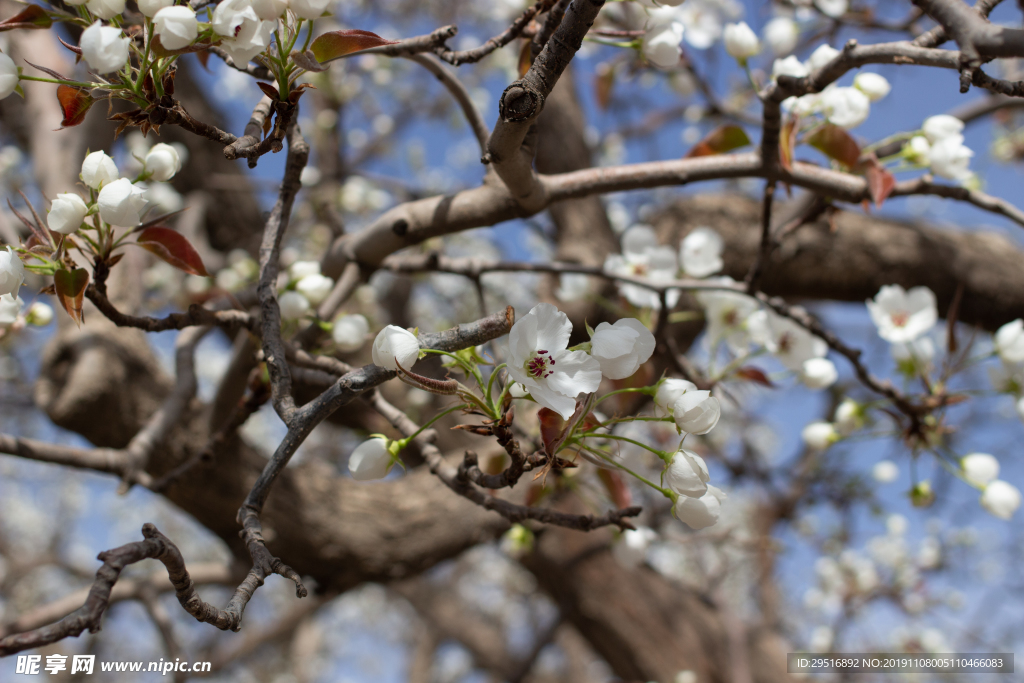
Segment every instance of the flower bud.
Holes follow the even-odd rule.
[[[889,460],[882,460],[875,464],[872,470],[872,476],[878,482],[884,484],[891,483],[897,479],[899,475],[899,470],[896,464]]]
[[[805,444],[813,450],[821,452],[825,451],[831,445],[839,440],[839,435],[831,423],[818,421],[809,424],[801,431],[801,436]]]
[[[87,7],[91,13],[100,18],[105,20],[109,20],[123,12],[125,8],[125,0],[87,0]]]
[[[125,177],[105,185],[101,190],[97,198],[97,203],[102,220],[114,226],[125,227],[135,227],[141,220],[141,213],[145,208],[147,203],[142,190],[135,186]]]
[[[178,50],[189,46],[198,37],[198,21],[194,12],[189,6],[179,5],[165,7],[157,12],[153,18],[155,34],[159,36],[161,45],[168,50]],[[180,162],[175,151],[175,162],[177,167],[174,172],[180,169]],[[157,180],[168,180],[174,173],[165,178],[156,177]],[[153,148],[169,146],[161,142]],[[147,162],[147,170],[151,170]]]
[[[380,331],[375,339],[372,349],[372,359],[374,364],[392,371],[397,371],[399,365],[406,369],[410,369],[418,359],[420,347],[416,336],[407,330],[393,325],[388,325]]]
[[[25,318],[27,323],[35,326],[44,327],[48,325],[52,322],[54,316],[54,312],[52,307],[45,303],[40,301],[36,301],[30,307]]]
[[[311,308],[308,300],[300,293],[296,291],[287,291],[281,294],[278,301],[282,319],[286,321],[298,320],[304,317],[309,313]]]
[[[929,166],[931,162],[930,159],[930,148],[931,146],[926,137],[920,135],[916,135],[910,139],[908,143],[904,146],[902,152],[908,163],[914,164],[920,166]]]
[[[332,337],[339,350],[343,352],[353,352],[359,350],[365,342],[366,336],[369,332],[369,324],[366,318],[359,314],[341,315],[333,322]]]
[[[935,502],[935,494],[932,488],[929,480],[924,480],[916,484],[913,488],[910,493],[911,502],[914,507],[925,508],[929,507]]]
[[[800,375],[801,381],[808,387],[812,389],[824,389],[830,386],[836,382],[838,378],[838,373],[834,364],[828,358],[813,358],[804,362],[802,368]]]
[[[843,436],[847,436],[863,426],[864,421],[863,418],[864,408],[854,400],[847,398],[840,403],[836,410],[834,417],[834,425],[838,433]]]
[[[811,71],[819,69],[830,63],[833,59],[842,53],[825,42],[812,52],[806,63],[807,68]]]
[[[119,172],[112,158],[102,151],[97,151],[86,156],[83,162],[81,172],[81,179],[88,187],[99,190],[103,185],[117,180],[120,176]]]
[[[998,460],[994,456],[984,453],[972,453],[962,458],[960,463],[966,480],[978,486],[985,486],[998,478],[1000,468]]]
[[[17,295],[19,289],[24,281],[25,273],[24,265],[17,253],[15,253],[9,245],[6,252],[0,251],[0,296],[5,295]]]
[[[995,480],[988,484],[983,491],[980,501],[981,505],[989,512],[1000,519],[1007,520],[1011,519],[1016,510],[1021,505],[1021,493],[1016,487],[1002,480]]]
[[[153,18],[160,10],[174,5],[174,0],[137,0],[137,4],[141,13],[148,17]],[[166,43],[163,44],[166,48]]]
[[[642,41],[641,51],[644,57],[653,65],[661,69],[671,69],[677,66],[682,52],[680,46],[683,36],[684,28],[682,23],[672,22],[654,26],[646,32]]]
[[[172,146],[165,143],[158,143],[151,148],[144,159],[145,168],[151,179],[158,181],[169,181],[180,170],[181,166],[177,150]],[[190,11],[187,7],[179,7]],[[171,9],[180,9],[176,7]]]
[[[717,398],[710,396],[710,391],[698,391],[685,392],[672,406],[672,414],[679,429],[690,434],[700,435],[710,432],[719,421],[721,414],[721,407]]]
[[[697,227],[683,238],[680,248],[680,263],[688,276],[696,278],[703,278],[720,271],[724,265],[721,255],[724,247],[724,243],[720,235],[713,229],[706,227]]]
[[[296,290],[303,294],[309,301],[314,306],[318,305],[325,300],[332,290],[335,282],[330,278],[319,274],[312,274],[304,277],[299,280],[296,285]]]
[[[947,138],[960,136],[964,128],[964,124],[961,119],[948,115],[943,114],[930,117],[923,122],[922,129],[925,136],[930,143],[934,143]]]
[[[127,62],[129,57],[129,39],[125,36],[120,28],[109,26],[104,26],[98,21],[83,31],[80,40],[80,46],[83,58],[94,71],[103,74],[114,72],[121,70]]]
[[[855,128],[866,120],[870,112],[870,101],[867,95],[854,87],[829,87],[822,92],[821,100],[826,119],[832,124],[847,129]]]
[[[79,195],[72,193],[63,193],[56,196],[47,215],[47,224],[50,230],[65,235],[70,235],[77,231],[87,215],[89,208]]]
[[[891,86],[887,80],[882,76],[878,74],[869,72],[862,72],[857,75],[854,80],[854,87],[866,95],[871,102],[883,99],[891,90]]]
[[[799,28],[795,21],[787,17],[776,17],[766,24],[763,32],[765,41],[775,55],[788,55],[796,47],[799,37]]]
[[[726,24],[723,37],[725,48],[728,54],[736,59],[741,64],[745,64],[747,59],[758,54],[761,48],[758,38],[751,28],[745,22]]]
[[[1000,327],[994,335],[994,345],[999,356],[1004,362],[1012,364],[1024,362],[1024,320],[1019,318]]]
[[[591,354],[600,364],[602,374],[610,379],[622,379],[632,376],[653,354],[656,344],[653,334],[636,318],[624,318],[617,321],[612,325],[606,322],[600,323],[593,334]]]
[[[387,475],[394,461],[389,448],[390,444],[385,438],[375,437],[361,443],[350,455],[348,463],[349,470],[353,478],[360,481],[382,479]]]
[[[0,296],[0,329],[4,329],[15,325],[18,321],[23,304],[23,300],[15,295],[7,294]]]
[[[683,522],[695,530],[699,530],[714,525],[720,517],[721,503],[726,499],[726,494],[715,486],[708,485],[706,494],[699,498],[684,496],[679,496],[674,507],[675,515]]]
[[[663,485],[680,495],[701,498],[708,490],[709,473],[705,462],[697,453],[681,448],[673,457],[663,474]]]
[[[4,99],[16,91],[20,81],[20,75],[18,67],[15,63],[7,54],[0,53],[0,99]]]
[[[290,7],[297,16],[304,19],[316,19],[322,16],[330,3],[330,0],[291,0]]]
[[[676,401],[681,396],[688,391],[697,391],[696,385],[686,380],[670,378],[662,381],[658,384],[657,390],[654,398],[656,415],[661,416],[667,416],[672,415],[672,409]]]
[[[252,8],[260,19],[273,21],[280,17],[288,7],[288,0],[252,0]]]

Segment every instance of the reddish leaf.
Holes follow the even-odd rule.
[[[290,56],[293,62],[298,66],[310,72],[321,72],[326,70],[326,67],[319,63],[311,50],[303,52],[293,51]]]
[[[604,485],[616,507],[620,509],[629,507],[632,503],[631,493],[624,479],[617,471],[605,469],[598,469],[598,476]]]
[[[848,132],[842,128],[831,124],[826,124],[810,135],[807,142],[831,158],[850,168],[855,167],[860,157],[860,147]]]
[[[796,143],[796,134],[798,119],[794,116],[784,124],[780,132],[780,162],[784,169],[788,171],[792,171],[792,164]]]
[[[738,369],[735,374],[738,378],[759,384],[771,388],[775,388],[775,386],[761,369],[753,366],[746,366]]]
[[[878,163],[876,159],[872,159],[865,170],[866,177],[870,194],[875,205],[881,207],[896,185],[896,179],[893,174]]]
[[[29,5],[16,15],[0,22],[0,31],[4,31],[16,29],[45,29],[51,27],[53,23],[52,19],[48,13],[39,5]]]
[[[61,123],[61,128],[76,126],[82,123],[89,109],[95,101],[86,89],[65,85],[57,85],[57,96],[64,117]]]
[[[565,428],[565,422],[559,414],[543,406],[538,412],[538,417],[540,425],[540,431],[545,450],[549,454],[553,454],[552,450],[560,440]]]
[[[58,39],[64,47],[76,54],[75,63],[77,64],[82,58],[83,53],[81,47],[74,46],[69,44],[64,41],[58,36]]]
[[[258,86],[264,94],[273,100],[279,99],[279,92],[276,87],[267,83],[257,81]]]
[[[185,237],[176,231],[162,227],[150,227],[140,232],[137,241],[140,246],[177,268],[193,275],[209,276],[198,253]]]
[[[210,53],[209,49],[205,49],[196,53],[197,58],[204,69],[209,70],[208,64],[210,57]]]
[[[54,275],[54,282],[55,292],[59,302],[80,328],[83,318],[83,312],[82,308],[84,293],[89,281],[89,272],[82,267],[73,271],[59,270]]]
[[[332,31],[321,35],[312,42],[310,50],[317,61],[322,64],[352,53],[375,47],[393,44],[399,42],[384,39],[371,32],[353,29]]]
[[[612,93],[615,80],[615,73],[613,68],[609,67],[603,71],[599,71],[595,78],[595,97],[598,104],[601,109],[607,109],[611,101]]]
[[[724,125],[716,129],[694,146],[686,156],[688,158],[721,154],[750,144],[750,139],[742,128],[736,125]]]

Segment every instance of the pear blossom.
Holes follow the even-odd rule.
[[[995,349],[1002,360],[1007,363],[1019,363],[1024,362],[1024,320],[1019,318],[1000,327],[994,336]]]
[[[682,449],[673,455],[671,461],[663,472],[662,479],[663,485],[680,495],[698,498],[704,495],[708,489],[709,473],[705,461],[693,451]]]
[[[953,180],[964,181],[970,178],[972,174],[969,169],[970,160],[974,154],[972,150],[963,144],[963,137],[958,135],[943,138],[934,142],[931,146],[929,154],[932,172],[942,177]]]
[[[353,479],[361,481],[383,479],[388,473],[394,462],[389,449],[389,443],[385,438],[375,437],[361,443],[349,456],[348,467]]]
[[[882,99],[889,94],[891,90],[891,86],[887,79],[878,74],[869,72],[861,72],[854,79],[854,87],[866,95],[870,101],[874,102]]]
[[[791,319],[767,310],[760,310],[751,314],[748,319],[748,328],[754,341],[762,345],[786,367],[795,372],[803,372],[805,363],[813,359],[821,359],[827,354],[828,346],[824,340],[814,335]]]
[[[684,30],[683,24],[679,22],[672,22],[653,26],[645,33],[641,46],[641,51],[644,57],[652,64],[661,69],[671,69],[677,66],[682,52],[680,45],[683,38]]]
[[[407,330],[394,325],[388,325],[377,334],[372,347],[372,359],[374,364],[392,371],[397,371],[399,365],[406,370],[411,369],[418,359],[420,349],[419,342],[415,335]]]
[[[925,120],[922,126],[922,130],[925,136],[930,143],[934,143],[947,138],[960,136],[964,128],[964,122],[959,118],[944,114],[930,117]]]
[[[41,301],[35,301],[29,308],[26,314],[26,323],[40,327],[44,327],[50,324],[54,317],[54,312],[52,307]]]
[[[25,269],[23,263],[17,254],[8,246],[6,252],[0,251],[0,295],[16,295],[21,286],[24,281],[25,275]]]
[[[864,422],[864,407],[860,404],[852,399],[847,398],[842,401],[836,409],[834,416],[834,425],[838,433],[843,436],[847,436],[863,426]]]
[[[171,145],[164,143],[158,143],[148,151],[144,161],[146,172],[153,174],[149,176],[154,180],[164,182],[170,180],[181,169],[181,162],[176,149]],[[171,9],[184,9],[192,11],[180,6]]]
[[[1017,395],[1021,395],[1024,390],[1024,366],[1018,364],[1002,362],[998,364],[988,366],[987,369],[990,381],[997,392]]]
[[[793,19],[786,17],[776,17],[768,22],[765,26],[763,32],[764,39],[775,55],[788,55],[796,47],[799,37],[799,27]]]
[[[11,294],[0,295],[0,329],[6,328],[13,325],[17,322],[24,303],[21,298]]]
[[[654,400],[655,406],[655,414],[660,417],[668,416],[672,415],[672,410],[676,400],[688,391],[697,391],[698,389],[696,385],[689,381],[675,378],[668,378],[663,380],[658,384]]]
[[[884,285],[879,291],[875,298],[866,302],[870,315],[882,338],[892,343],[905,343],[914,341],[934,327],[938,318],[935,294],[928,288],[923,286],[913,288],[908,291],[899,285]]]
[[[309,314],[311,309],[309,301],[300,293],[295,291],[286,291],[280,295],[278,302],[282,319],[288,321],[299,320]]]
[[[137,0],[137,4],[141,12],[146,16],[152,18],[162,9],[172,6],[174,4],[174,0]]]
[[[636,318],[623,318],[612,324],[603,321],[596,328],[592,337],[591,355],[599,362],[602,374],[610,379],[624,379],[634,374],[653,354],[656,344],[653,334]]]
[[[807,76],[809,73],[808,67],[795,56],[791,55],[783,59],[778,59],[774,60],[771,73],[771,78],[776,79],[782,75],[795,77],[798,78]]]
[[[801,381],[808,387],[812,389],[824,389],[834,384],[838,378],[838,372],[834,364],[828,358],[813,358],[804,362],[800,374]]]
[[[738,356],[747,352],[751,337],[748,318],[758,310],[757,300],[738,292],[723,290],[706,290],[698,292],[695,296],[704,309],[707,323],[705,342],[709,348],[713,348],[723,341]],[[721,277],[712,281],[728,285],[736,283],[730,277]]]
[[[161,46],[169,50],[177,50],[185,48],[194,42],[198,35],[198,21],[194,12],[190,7],[183,5],[165,7],[158,11],[154,17],[155,33],[160,39]],[[169,178],[158,178],[158,180],[168,180]],[[161,147],[162,142],[154,147]],[[180,161],[177,166],[180,170]]]
[[[724,243],[720,235],[713,229],[706,227],[699,227],[688,233],[681,243],[679,257],[683,269],[688,276],[696,278],[703,278],[720,271],[724,265],[722,258]]]
[[[882,460],[875,464],[872,470],[872,476],[877,481],[884,484],[891,483],[897,479],[899,475],[899,470],[896,464],[889,460]]]
[[[930,337],[922,337],[907,343],[893,343],[890,348],[891,355],[896,362],[901,372],[911,376],[915,375],[929,368],[935,356],[935,345]]]
[[[17,90],[20,80],[20,76],[19,69],[13,60],[6,54],[0,53],[0,99],[4,99]]]
[[[647,549],[657,538],[657,533],[648,527],[641,526],[635,529],[628,529],[624,531],[619,539],[612,547],[613,556],[623,566],[630,569],[638,567],[645,561]]]
[[[508,338],[508,371],[514,381],[522,384],[539,404],[556,412],[566,419],[570,418],[576,409],[576,397],[582,393],[593,393],[601,383],[601,366],[598,360],[583,351],[568,351],[567,347],[572,327],[566,315],[550,304],[540,303],[514,324]]]
[[[813,71],[821,68],[830,63],[833,59],[841,54],[839,50],[826,43],[825,42],[812,52],[805,64],[809,71]]]
[[[317,306],[325,300],[332,290],[334,285],[333,279],[319,274],[310,274],[299,280],[296,284],[296,290],[305,296],[312,305]]]
[[[129,39],[125,36],[120,28],[109,26],[104,26],[101,22],[97,21],[82,32],[80,43],[83,57],[92,69],[102,74],[118,71],[127,63],[129,55]]]
[[[782,110],[794,116],[801,117],[805,117],[819,112],[822,108],[822,98],[820,93],[812,93],[798,97],[792,96],[784,100],[781,104]]]
[[[257,15],[260,19],[273,21],[280,17],[288,7],[288,0],[252,0],[252,6]]]
[[[329,0],[290,0],[290,8],[298,17],[311,20],[318,18],[323,15],[331,1]]]
[[[79,195],[72,193],[63,193],[57,195],[51,204],[47,217],[47,224],[50,230],[61,234],[68,235],[77,231],[88,213],[89,207]]]
[[[92,14],[104,20],[108,20],[122,13],[125,8],[125,0],[87,0],[86,6]]]
[[[576,273],[564,273],[559,276],[559,284],[555,292],[555,296],[560,300],[564,302],[570,302],[582,299],[587,295],[590,289],[590,278],[588,275]]]
[[[974,484],[984,486],[997,479],[999,474],[1000,468],[998,460],[992,455],[984,453],[972,453],[963,457],[960,462],[965,479]]]
[[[814,0],[814,5],[825,15],[832,18],[840,18],[848,11],[848,0]]]
[[[605,273],[645,278],[655,283],[674,280],[678,270],[678,264],[675,251],[671,247],[658,245],[654,229],[646,225],[635,225],[624,232],[622,236],[622,254],[613,254],[608,256],[604,265]],[[649,289],[628,283],[618,283],[618,290],[634,306],[660,309],[660,298],[657,293]],[[666,294],[668,307],[672,307],[678,302],[679,290],[669,290]]]
[[[693,529],[698,530],[714,525],[720,517],[721,504],[726,498],[726,494],[715,486],[708,485],[707,492],[700,499],[686,496],[679,496],[674,507],[674,513],[681,521]]]
[[[727,24],[725,28],[723,39],[725,48],[728,54],[733,57],[742,64],[745,64],[747,59],[758,54],[762,50],[757,36],[745,22]]]
[[[343,352],[353,352],[359,350],[363,345],[370,328],[367,320],[362,314],[342,315],[335,319],[332,329],[332,338],[339,350]]]
[[[821,100],[824,113],[827,120],[834,125],[848,129],[855,128],[866,120],[870,112],[870,102],[869,97],[855,87],[848,87],[830,86],[821,93]]]
[[[710,396],[710,391],[703,390],[685,392],[672,404],[671,413],[679,429],[684,432],[697,435],[707,434],[717,425],[721,415],[721,407],[718,398]]]
[[[102,220],[112,225],[122,227],[135,227],[141,220],[141,213],[145,208],[147,203],[142,190],[134,185],[126,178],[122,178],[103,186],[98,195],[97,204]]]
[[[840,436],[831,423],[818,421],[820,422],[813,422],[804,427],[801,433],[801,438],[808,447],[816,451],[824,451],[831,445],[839,440]]]
[[[1001,519],[1010,520],[1021,503],[1021,492],[1013,485],[997,479],[986,486],[980,499],[981,504],[988,512]]]
[[[249,0],[224,0],[214,10],[212,24],[214,31],[225,38],[221,45],[238,67],[247,63],[258,54],[267,48],[272,33],[276,25],[274,21],[263,21],[258,17]]]
[[[81,180],[92,189],[101,189],[102,185],[115,181],[121,176],[113,159],[103,151],[96,151],[86,156],[83,162],[81,172]]]

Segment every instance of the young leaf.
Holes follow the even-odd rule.
[[[736,125],[725,125],[716,129],[694,146],[686,156],[686,158],[715,155],[725,153],[750,144],[750,139],[742,128]]]
[[[881,165],[875,158],[871,158],[868,163],[865,169],[865,174],[870,194],[875,205],[881,207],[885,200],[890,195],[896,184],[895,176]]]
[[[41,6],[32,4],[14,16],[0,22],[0,31],[6,31],[16,29],[43,29],[50,28],[53,23],[52,18]]]
[[[619,510],[628,507],[632,504],[631,492],[623,477],[618,471],[605,469],[598,469],[597,474],[608,492],[612,501]]]
[[[54,274],[54,283],[55,293],[61,305],[80,328],[83,318],[83,308],[82,308],[84,293],[89,281],[89,273],[84,267],[72,271],[60,270]]]
[[[139,245],[173,266],[190,274],[202,276],[209,276],[198,253],[185,237],[176,231],[162,227],[150,227],[140,232],[137,241]]]
[[[860,156],[860,147],[848,132],[842,128],[831,124],[826,124],[810,135],[807,142],[831,158],[850,168],[855,167]]]
[[[310,49],[303,52],[293,51],[290,56],[294,63],[301,68],[313,73],[325,71],[327,68],[318,62]]]
[[[543,406],[538,412],[538,418],[540,425],[540,431],[545,450],[549,454],[553,454],[552,450],[559,441],[565,429],[566,423],[559,414]]]
[[[753,366],[746,366],[738,369],[735,373],[738,378],[772,388],[776,387],[762,370]]]
[[[352,53],[375,47],[393,44],[399,42],[384,39],[376,34],[366,31],[354,29],[350,30],[340,30],[328,32],[321,35],[314,40],[310,47],[313,56],[321,65]]]
[[[64,117],[61,123],[61,128],[76,126],[82,123],[88,111],[95,101],[86,89],[65,85],[57,85],[57,96]]]

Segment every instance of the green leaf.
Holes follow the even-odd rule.
[[[856,166],[861,154],[860,147],[846,130],[832,124],[825,124],[808,137],[807,142],[831,158],[850,168]]]
[[[720,154],[749,145],[751,141],[744,130],[736,125],[725,125],[716,129],[694,146],[685,157],[690,158]]]
[[[84,293],[89,281],[89,272],[82,267],[73,271],[59,270],[54,275],[54,282],[55,292],[59,302],[72,319],[73,319],[80,328],[83,318],[83,301]]]
[[[310,46],[310,50],[320,65],[352,53],[375,47],[393,44],[399,42],[384,39],[372,32],[354,29],[333,31],[325,33],[316,38]]]
[[[196,250],[184,236],[177,232],[168,228],[160,227],[149,227],[139,233],[137,244],[173,266],[185,272],[195,275],[208,276],[207,272],[201,258]]]

